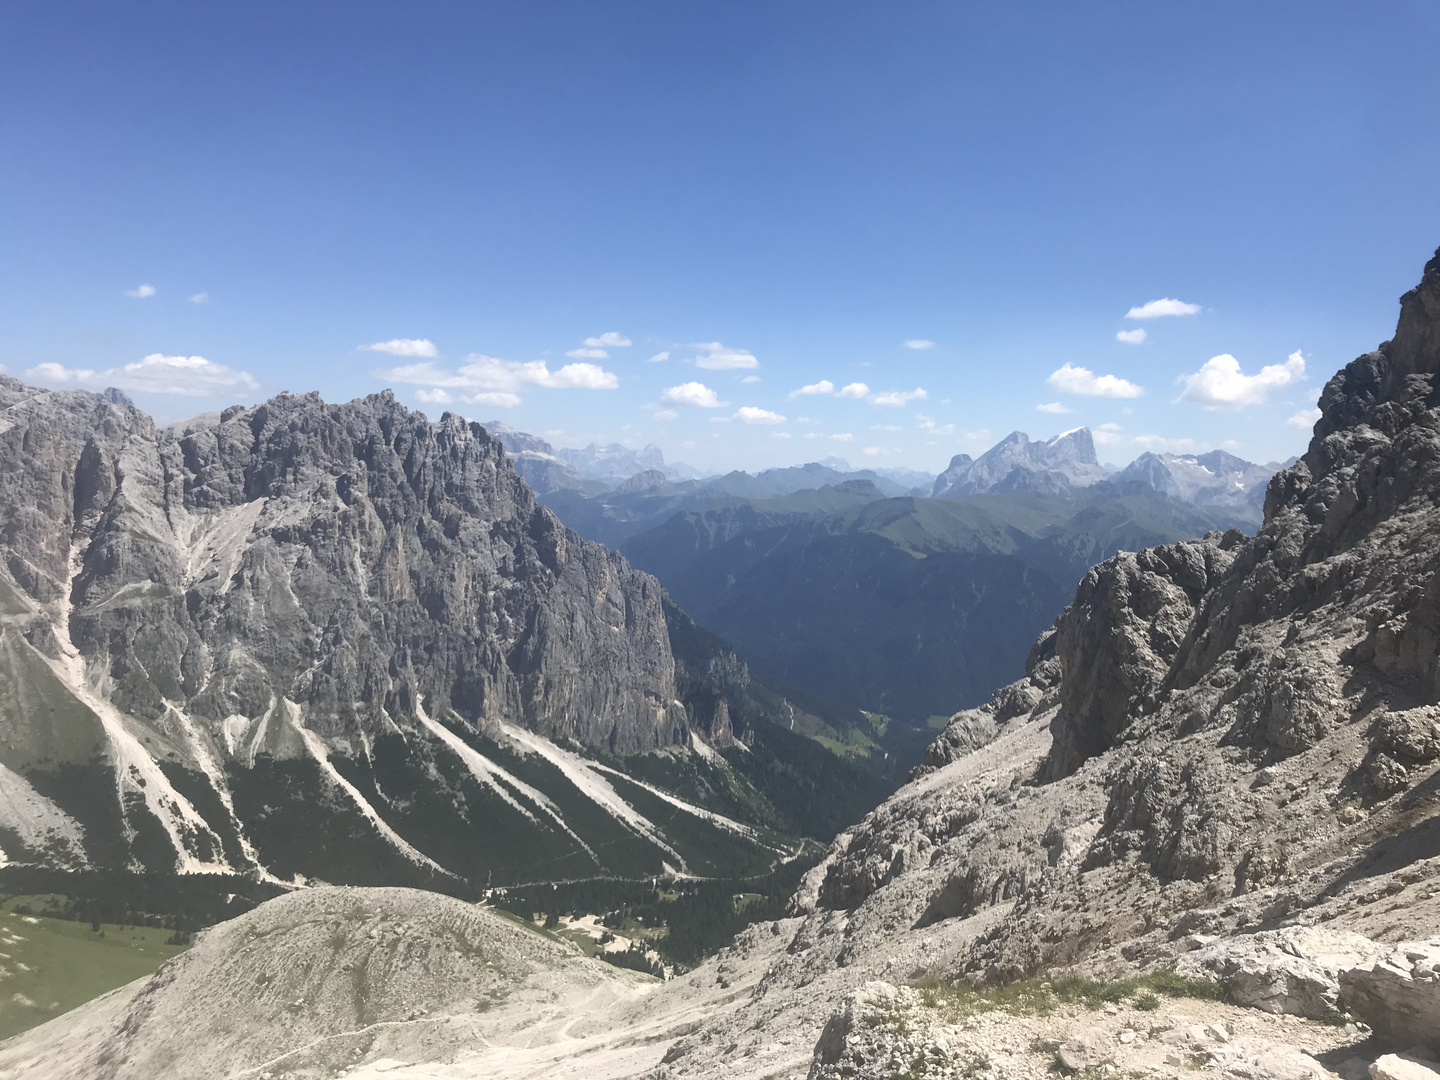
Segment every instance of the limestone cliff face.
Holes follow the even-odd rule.
[[[159,719],[171,703],[197,718],[258,717],[285,698],[304,708],[307,726],[325,736],[379,732],[422,706],[434,714],[449,709],[474,722],[500,720],[624,753],[670,744],[684,733],[658,584],[616,554],[566,531],[516,474],[499,444],[480,427],[448,414],[436,425],[402,407],[387,393],[340,405],[290,395],[174,429],[158,431],[140,411],[84,393],[47,393],[5,379],[0,496],[8,524],[0,541],[11,578],[46,614],[29,632],[58,656],[50,631],[73,642],[93,680],[128,714]]]

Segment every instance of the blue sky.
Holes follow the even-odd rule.
[[[121,385],[162,420],[312,388],[337,401],[392,386],[407,405],[505,421],[562,443],[650,442],[703,468],[762,467],[840,454],[855,463],[934,469],[1019,427],[1040,438],[1084,423],[1102,433],[1101,459],[1124,463],[1145,449],[1226,446],[1255,461],[1288,457],[1309,438],[1304,414],[1333,370],[1391,334],[1398,300],[1440,241],[1440,7],[1433,3],[1321,4],[596,3],[8,4],[0,8],[0,365],[43,385]],[[1126,317],[1160,299],[1186,314]]]

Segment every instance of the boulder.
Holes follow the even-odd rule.
[[[1434,1062],[1426,1062],[1409,1055],[1385,1054],[1369,1067],[1370,1080],[1440,1080],[1440,1074]]]
[[[1339,975],[1343,1007],[1365,1021],[1383,1044],[1399,1048],[1421,1047],[1433,1053],[1440,1050],[1440,937],[1422,941],[1403,942],[1381,957],[1350,967]]]
[[[1358,934],[1318,927],[1291,927],[1276,931],[1264,931],[1251,935],[1217,940],[1183,956],[1176,967],[1177,973],[1191,977],[1213,978],[1225,986],[1235,1003],[1273,1013],[1319,1018],[1338,1011],[1342,970],[1371,962],[1383,956],[1388,948]]]

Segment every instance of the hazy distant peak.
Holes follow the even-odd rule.
[[[1024,432],[1014,431],[973,462],[967,455],[956,455],[949,466],[935,481],[931,496],[939,498],[958,498],[991,491],[1033,491],[1056,492],[1072,487],[1084,487],[1104,479],[1108,473],[1098,462],[1092,437],[1088,427],[1079,427],[1055,436],[1043,442],[1035,442]]]

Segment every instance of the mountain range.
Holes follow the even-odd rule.
[[[1200,460],[1148,454],[1114,475],[1098,462],[1090,432],[1082,427],[1042,443],[1016,431],[975,461],[961,454],[920,496],[875,471],[842,471],[843,460],[679,482],[647,469],[607,491],[552,490],[540,498],[581,535],[619,548],[635,565],[654,574],[686,610],[734,647],[757,672],[783,685],[901,721],[893,734],[982,701],[996,684],[1018,676],[1035,635],[1059,613],[1089,566],[1116,553],[1258,523],[1258,495],[1277,466],[1253,466],[1218,450]],[[846,735],[862,745],[874,732],[851,728]],[[883,749],[916,752],[909,737]]]
[[[1227,532],[1115,555],[1090,569],[1053,625],[1038,636],[1021,677],[950,721],[908,783],[835,841],[797,887],[783,916],[754,925],[713,958],[669,982],[619,975],[536,930],[512,934],[497,914],[410,890],[307,890],[277,899],[202,936],[194,948],[155,973],[0,1046],[0,1071],[148,1080],[233,1073],[415,1080],[544,1077],[865,1080],[1094,1075],[1178,1077],[1201,1071],[1239,1080],[1434,1080],[1440,1035],[1440,567],[1440,251],[1404,298],[1394,337],[1329,380],[1307,453],[1269,483],[1258,533]]]

